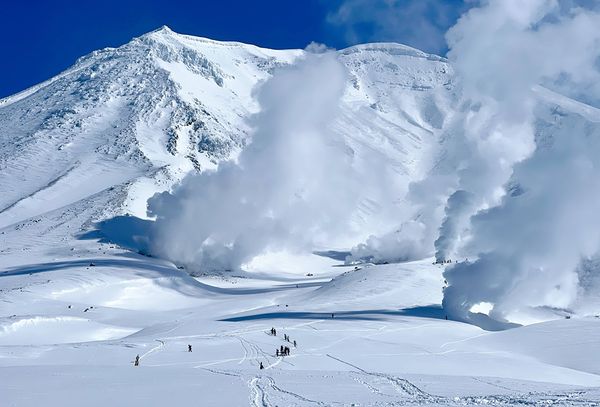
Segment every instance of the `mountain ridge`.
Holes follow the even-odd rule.
[[[304,50],[272,50],[236,42],[222,42],[176,33],[165,26],[134,39],[121,47],[100,49],[82,57],[70,68],[46,81],[0,100],[0,124],[4,130],[0,142],[0,174],[4,179],[21,180],[19,189],[11,181],[0,188],[4,196],[0,200],[0,227],[16,223],[68,203],[65,199],[54,202],[51,195],[67,196],[78,185],[90,183],[87,174],[97,174],[97,186],[107,188],[127,183],[128,197],[120,205],[123,212],[145,217],[145,200],[154,193],[167,189],[190,172],[214,169],[218,162],[235,157],[248,141],[252,130],[247,120],[260,109],[252,93],[258,84],[270,77],[275,69],[292,63],[304,54]],[[436,104],[432,90],[438,86],[448,86],[451,69],[445,60],[399,44],[382,43],[359,45],[337,52],[348,71],[348,87],[343,102],[342,117],[336,124],[352,151],[370,149],[390,161],[391,167],[403,174],[414,172],[423,143],[441,123],[430,124],[427,117],[421,117],[419,105],[431,106]],[[99,193],[99,188],[83,188],[88,192]],[[81,193],[72,198],[79,199],[89,196]]]

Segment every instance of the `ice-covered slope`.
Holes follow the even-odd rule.
[[[78,60],[72,68],[46,82],[0,101],[0,228],[73,203],[110,188],[122,190],[107,213],[130,212],[144,217],[146,199],[156,191],[167,189],[188,172],[214,168],[218,161],[235,156],[249,138],[248,117],[259,109],[252,92],[259,82],[267,79],[277,66],[289,64],[305,52],[300,50],[270,50],[240,43],[220,42],[178,34],[164,27],[116,49],[109,48],[94,52]],[[418,164],[421,153],[433,140],[432,131],[441,125],[444,113],[429,91],[449,82],[449,68],[444,60],[398,44],[370,44],[339,51],[341,59],[348,68],[351,78],[343,104],[343,118],[337,127],[347,139],[349,147],[357,151],[367,149],[383,156],[397,172],[409,178],[419,171]]]

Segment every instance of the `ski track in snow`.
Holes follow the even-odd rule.
[[[345,364],[355,369],[359,372],[365,375],[387,379],[397,389],[399,393],[417,399],[422,402],[424,401],[429,402],[436,402],[440,401],[436,397],[424,392],[416,386],[408,381],[408,380],[379,373],[369,372],[351,363],[334,356],[327,354],[326,356],[341,363]]]
[[[160,350],[164,349],[165,344],[164,341],[160,340],[155,340],[159,342],[159,344],[148,351],[141,355],[140,356],[140,360],[157,351]]]

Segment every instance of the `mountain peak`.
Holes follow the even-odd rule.
[[[171,28],[166,25],[162,25],[162,26],[156,29],[151,31],[148,33],[146,34],[174,34],[174,31],[170,29]]]

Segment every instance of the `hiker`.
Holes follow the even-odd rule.
[[[448,316],[446,314],[445,316],[445,320],[448,320]]]
[[[279,349],[276,348],[276,356],[279,357],[280,355]]]
[[[332,320],[334,317],[334,313],[332,313],[331,316]]]
[[[138,354],[135,359],[134,364],[134,366],[139,366],[139,362],[140,358],[139,354]]]
[[[294,347],[297,347],[297,344],[295,339],[293,342]]]
[[[192,352],[192,345],[190,344],[188,344],[188,352]]]
[[[276,336],[277,334],[277,332],[275,328],[273,328],[272,331],[273,331],[273,335]]]
[[[290,348],[286,346],[285,349],[285,353],[287,357],[290,353]]]
[[[280,347],[280,354],[283,355],[284,355],[284,348],[282,344]]]
[[[259,369],[262,369],[260,370],[264,369],[263,363],[261,361],[259,364]]]

